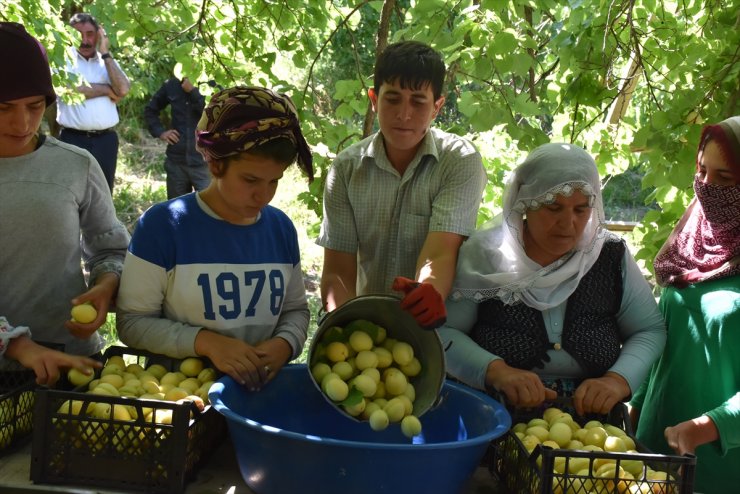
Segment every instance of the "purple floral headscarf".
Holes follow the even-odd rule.
[[[227,89],[214,94],[204,111],[196,130],[196,147],[207,160],[217,160],[236,155],[278,138],[287,138],[295,145],[298,155],[297,160],[299,167],[308,175],[309,181],[313,179],[313,168],[311,151],[302,134],[296,109],[289,97],[265,88],[240,86]]]

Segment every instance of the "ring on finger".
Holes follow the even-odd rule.
[[[264,371],[269,374],[271,371],[271,367],[269,365],[265,365],[264,367]]]

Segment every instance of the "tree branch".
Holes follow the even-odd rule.
[[[535,81],[535,77],[534,66],[530,66],[528,73],[528,79],[527,83],[529,92],[530,100],[536,103],[537,99],[537,95]],[[527,31],[529,36],[533,38],[533,11],[531,6],[525,6],[524,11],[525,19],[528,25]],[[536,59],[534,50],[530,48],[526,50],[527,52],[534,62]]]
[[[350,17],[362,7],[367,4],[369,0],[364,0],[349,12],[335,28],[321,46],[319,51],[313,59],[310,65],[305,85],[303,91],[303,97],[305,99],[312,77],[315,64],[317,63],[323,52],[339,30],[341,28],[347,23]]]

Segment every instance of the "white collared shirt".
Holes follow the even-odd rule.
[[[107,95],[94,98],[86,99],[78,104],[71,105],[66,103],[59,97],[58,102],[57,121],[62,127],[80,130],[104,130],[115,126],[120,121],[116,105]],[[95,84],[111,84],[105,65],[105,62],[97,51],[94,58],[86,59],[75,49],[67,64],[67,71],[81,75],[82,83]]]

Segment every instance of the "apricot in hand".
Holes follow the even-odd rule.
[[[97,317],[97,312],[95,308],[92,304],[88,303],[77,305],[72,308],[71,311],[72,320],[83,324],[87,324],[93,322]]]

